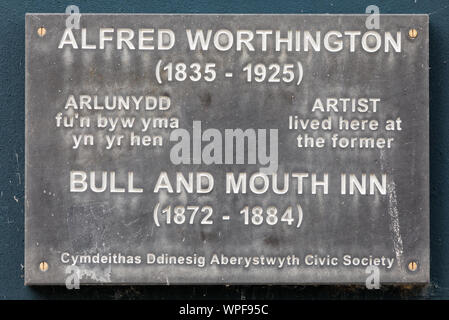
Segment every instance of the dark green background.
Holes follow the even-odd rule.
[[[449,299],[449,178],[449,93],[449,71],[448,64],[449,42],[449,0],[439,1],[426,0],[366,1],[347,0],[331,1],[308,0],[246,1],[242,0],[198,1],[176,0],[145,0],[55,1],[47,0],[33,1],[1,0],[0,6],[0,299],[95,298],[131,299],[152,298],[156,299],[219,298],[235,299],[318,298],[347,298],[351,299],[368,298],[416,298]],[[430,17],[430,154],[431,236],[431,284],[425,288],[405,288],[383,287],[379,290],[368,290],[364,288],[340,287],[268,286],[194,286],[112,287],[83,287],[79,290],[68,290],[64,287],[27,287],[23,286],[24,240],[24,27],[25,12],[46,13],[62,13],[69,4],[77,5],[82,13],[364,13],[367,5],[377,5],[382,13],[428,13]]]

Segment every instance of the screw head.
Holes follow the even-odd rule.
[[[410,263],[409,261],[408,268],[409,270],[413,272],[417,270],[418,266],[418,265],[415,261],[411,261]]]
[[[42,27],[39,27],[37,30],[38,35],[41,37],[45,36],[46,32],[46,28]]]
[[[42,272],[46,272],[47,271],[49,267],[47,262],[44,261],[39,264],[39,268]]]
[[[414,39],[417,38],[418,34],[418,31],[415,29],[413,28],[409,30],[408,35],[410,39]]]

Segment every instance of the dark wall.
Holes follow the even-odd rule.
[[[187,0],[125,0],[121,1],[105,0],[71,1],[49,0],[32,1],[2,0],[0,4],[0,299],[94,298],[123,298],[127,299],[146,298],[231,298],[235,299],[314,298],[385,298],[420,298],[449,299],[449,179],[449,70],[448,66],[449,42],[449,0],[405,0],[377,1],[337,0],[333,1],[305,0],[266,0],[262,1],[248,0],[193,1]],[[26,12],[45,13],[62,13],[69,4],[77,5],[82,13],[314,13],[363,13],[368,5],[377,5],[382,13],[428,13],[430,17],[430,163],[431,227],[431,284],[425,288],[403,288],[383,287],[379,290],[367,290],[363,288],[283,286],[230,286],[110,287],[83,287],[79,290],[68,290],[63,287],[28,288],[23,285],[24,241],[24,46],[24,17]]]

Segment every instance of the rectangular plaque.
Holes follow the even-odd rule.
[[[71,16],[60,14],[27,14],[26,19],[26,142],[25,283],[29,285],[48,284],[229,284],[387,284],[421,284],[429,282],[429,164],[428,15],[220,15],[86,14]]]

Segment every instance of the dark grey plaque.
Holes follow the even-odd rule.
[[[60,14],[30,14],[26,16],[26,203],[25,284],[74,284],[78,279],[87,284],[364,284],[379,276],[380,284],[427,283],[429,279],[428,15],[381,15],[378,28],[367,29],[367,15],[82,15],[77,27],[75,18]]]

